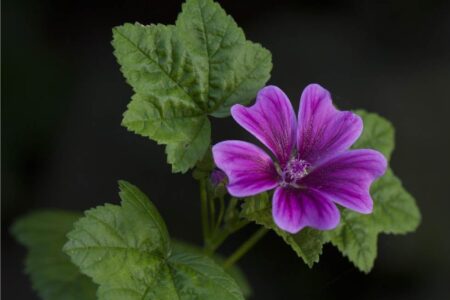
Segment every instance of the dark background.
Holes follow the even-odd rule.
[[[331,91],[338,106],[345,109],[364,108],[387,117],[395,124],[397,145],[392,160],[392,166],[410,192],[416,197],[423,214],[422,224],[416,233],[403,236],[380,235],[378,257],[373,270],[368,276],[359,272],[331,246],[326,246],[320,263],[311,270],[274,234],[268,234],[240,264],[254,287],[254,299],[443,299],[450,295],[450,199],[449,195],[450,149],[450,5],[447,1],[233,1],[219,1],[244,29],[249,39],[259,42],[272,51],[274,66],[270,83],[284,88],[297,109],[300,92],[310,82],[319,82]],[[11,238],[7,228],[18,216],[37,208],[57,208],[83,210],[107,202],[118,203],[116,180],[126,179],[142,188],[159,208],[173,236],[197,243],[201,241],[197,187],[191,176],[172,175],[162,147],[149,140],[127,132],[119,122],[132,93],[122,77],[110,46],[111,28],[124,22],[173,23],[180,9],[180,1],[99,1],[7,0],[2,3],[2,284],[2,299],[37,299],[23,270],[24,249]],[[214,142],[228,138],[249,140],[249,136],[228,118],[213,120]],[[226,244],[222,251],[227,254],[257,227],[250,227]]]

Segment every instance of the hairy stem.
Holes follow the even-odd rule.
[[[233,253],[226,260],[223,264],[223,268],[226,269],[232,266],[256,244],[269,230],[265,227],[261,227],[246,241]]]

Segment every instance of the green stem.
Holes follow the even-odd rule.
[[[209,238],[209,234],[208,213],[208,203],[205,179],[200,179],[199,184],[200,188],[201,206],[202,229],[203,234],[204,244],[206,245]]]
[[[229,256],[223,264],[223,268],[226,269],[232,266],[256,244],[269,230],[264,227],[262,227],[259,229],[245,242],[230,256]]]
[[[230,235],[234,233],[250,223],[249,221],[245,220],[242,221],[236,224],[231,228],[228,228],[222,231],[218,234],[214,236],[210,245],[208,245],[207,249],[205,249],[207,255],[210,255],[214,253]]]
[[[214,234],[216,220],[215,219],[216,210],[215,207],[215,198],[211,198],[209,202],[209,210],[210,208],[209,218],[211,233]]]
[[[218,232],[216,231],[219,230],[219,228],[222,222],[225,210],[225,206],[223,196],[221,196],[220,198],[219,196],[220,204],[219,214],[214,228],[214,232]]]

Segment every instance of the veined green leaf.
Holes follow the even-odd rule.
[[[210,0],[189,0],[183,5],[183,9],[176,22],[176,26],[184,38],[187,48],[194,54],[195,60],[204,75],[203,79],[205,88],[204,93],[204,99],[207,99],[208,112],[215,116],[228,116],[231,105],[238,103],[245,104],[255,97],[256,91],[262,87],[269,78],[271,67],[271,53],[256,43],[246,41],[244,33],[237,25],[231,16],[227,15],[220,5]]]
[[[271,203],[266,192],[257,196],[246,198],[242,206],[241,216],[267,228],[274,230],[276,234],[280,236],[295,251],[298,256],[302,258],[309,267],[312,267],[314,263],[318,262],[320,254],[322,253],[322,247],[325,242],[326,237],[322,231],[315,230],[310,228],[306,228],[296,234],[291,234],[282,230],[276,226],[273,220],[271,210]]]
[[[128,24],[113,29],[113,40],[114,52],[121,67],[122,72],[135,93],[125,113],[122,124],[131,131],[150,138],[161,144],[167,145],[168,162],[172,165],[174,172],[184,172],[195,165],[203,156],[210,143],[210,126],[208,115],[219,117],[228,116],[231,105],[238,103],[247,103],[255,97],[256,93],[266,82],[269,78],[272,65],[270,52],[259,45],[246,40],[243,32],[231,17],[216,3],[211,0],[187,0],[176,22],[176,26]]]
[[[19,242],[28,248],[28,252],[25,265],[26,271],[30,276],[34,288],[42,299],[47,300],[95,300],[97,287],[90,278],[80,273],[77,267],[71,263],[70,258],[61,250],[66,240],[66,235],[72,228],[73,224],[82,214],[63,211],[55,211],[38,211],[21,218],[13,225],[12,230],[13,234]]]
[[[239,286],[242,292],[244,297],[246,298],[250,296],[252,292],[251,287],[245,275],[237,265],[234,265],[229,268],[225,270],[236,282]],[[177,240],[173,240],[172,242],[174,250],[180,252],[192,253],[198,255],[203,255],[203,249],[197,246],[184,242]],[[223,264],[225,258],[218,254],[214,254],[211,258],[218,264]]]
[[[69,240],[63,248],[82,272],[90,277],[100,286],[97,295],[99,299],[117,300],[166,299],[243,299],[241,292],[234,280],[210,259],[204,256],[185,252],[172,248],[167,230],[163,220],[154,206],[138,188],[122,180],[120,187],[121,206],[108,204],[87,211],[84,217],[74,224],[74,230],[68,234]]]
[[[374,183],[371,192],[375,204],[372,218],[375,225],[384,233],[403,234],[415,231],[420,223],[421,215],[413,197],[403,187],[400,180],[394,175],[391,169],[389,169],[384,176]]]
[[[191,139],[181,142],[168,144],[166,148],[167,159],[170,164],[172,164],[172,170],[175,172],[184,172],[193,166],[191,162],[198,162],[204,156],[205,152],[204,148],[208,149],[210,142],[211,129],[209,120],[206,118],[204,118],[204,122],[197,127],[195,134]]]
[[[331,243],[337,247],[352,263],[362,271],[367,273],[372,269],[377,253],[377,242],[378,230],[373,225],[370,215],[363,215],[344,209],[341,212],[341,224],[334,230],[327,233],[331,239]]]

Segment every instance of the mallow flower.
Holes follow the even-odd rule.
[[[283,91],[275,86],[268,86],[259,91],[255,104],[250,107],[235,104],[231,109],[232,117],[245,129],[251,133],[272,152],[273,158],[259,147],[247,142],[234,140],[220,142],[212,147],[214,161],[218,168],[224,171],[228,178],[227,189],[232,196],[239,197],[251,196],[273,189],[272,210],[273,218],[278,227],[290,233],[296,233],[306,226],[322,230],[334,229],[340,222],[340,214],[336,204],[359,213],[367,214],[372,212],[373,204],[370,194],[370,186],[374,180],[384,174],[388,163],[383,155],[375,150],[365,149],[350,150],[351,145],[359,138],[363,128],[363,123],[360,117],[350,111],[339,111],[333,106],[330,93],[318,84],[310,84],[303,90],[297,120],[291,103]]]

